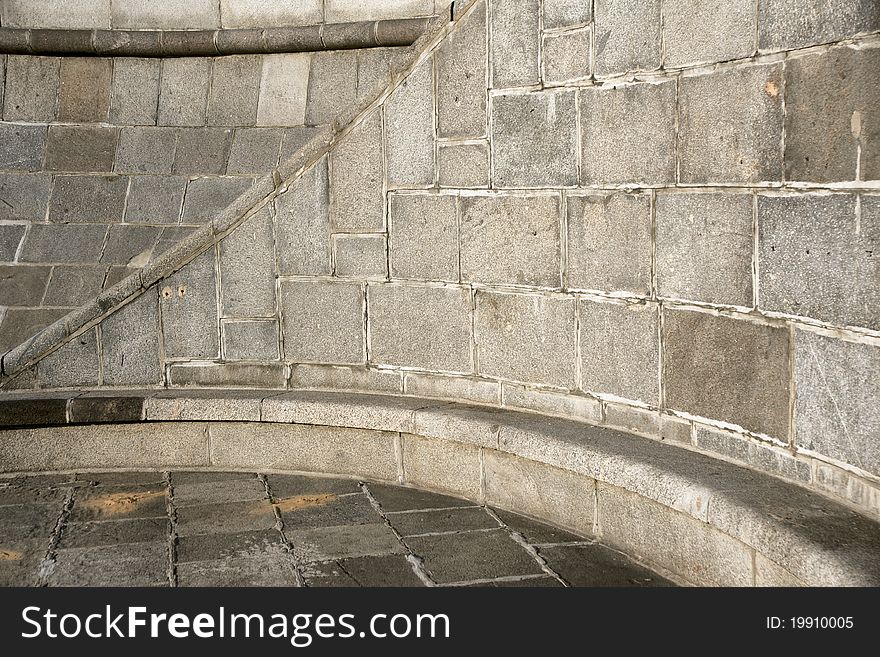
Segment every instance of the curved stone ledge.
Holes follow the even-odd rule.
[[[155,468],[186,467],[311,472],[396,482],[452,493],[542,519],[588,536],[597,536],[685,583],[700,585],[877,585],[880,581],[880,524],[796,485],[701,454],[623,432],[545,416],[410,397],[249,390],[169,392],[124,391],[10,399],[0,405],[2,425],[19,427],[2,430],[2,471],[49,471],[76,468]]]
[[[427,29],[431,18],[407,18],[372,21],[258,29],[178,30],[85,30],[0,28],[0,54],[105,56],[126,57],[177,57],[307,52],[382,47],[411,46]]]

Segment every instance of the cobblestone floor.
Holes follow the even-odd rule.
[[[428,585],[509,586],[656,586],[670,583],[616,551],[517,515],[474,505],[465,500],[403,488],[341,479],[252,473],[144,472],[37,476],[0,479],[0,585],[215,586],[417,586]]]

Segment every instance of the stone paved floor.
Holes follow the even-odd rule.
[[[434,585],[503,586],[656,586],[670,583],[616,551],[511,513],[481,507],[460,499],[410,489],[339,479],[272,474],[184,472],[162,473],[144,472],[37,476],[0,479],[0,585],[221,586],[411,586]]]

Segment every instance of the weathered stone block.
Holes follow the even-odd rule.
[[[286,368],[280,363],[234,363],[192,362],[193,363],[172,364],[169,368],[169,385],[176,386],[245,388],[284,388],[287,376]]]
[[[324,157],[289,186],[288,191],[276,197],[276,233],[279,275],[319,275],[331,273],[328,170],[328,158]]]
[[[682,0],[672,0],[663,3],[664,66],[675,67],[698,63],[711,63],[747,57],[754,52],[755,13],[753,0],[735,0],[728,2],[716,0],[697,4]]]
[[[184,194],[187,183],[186,177],[172,176],[132,176],[125,213],[125,221],[133,223],[166,224],[177,224],[180,219]]]
[[[582,389],[587,392],[612,394],[621,397],[645,402],[656,406],[659,402],[659,307],[655,304],[600,303],[582,299],[579,303],[579,330]],[[624,335],[628,336],[626,340],[619,339]]]
[[[457,509],[420,511],[390,515],[389,519],[393,526],[402,537],[419,536],[432,533],[443,533],[493,529],[497,528],[501,525],[483,509],[475,507]]]
[[[679,149],[681,182],[692,183],[779,181],[782,175],[781,139],[783,118],[782,103],[782,73],[779,63],[763,66],[723,70],[707,75],[682,78],[680,82],[679,105]]]
[[[762,0],[758,5],[758,45],[760,50],[778,50],[799,48],[815,44],[835,41],[875,30],[880,29],[880,8],[871,0],[842,0],[829,4],[804,5],[796,0]]]
[[[789,338],[788,329],[751,323],[745,320],[681,310],[664,310],[663,347],[663,381],[666,407],[736,424],[750,430],[787,440],[789,426]]]
[[[282,283],[281,290],[282,327],[285,360],[298,363],[356,364],[365,362],[364,333],[364,297],[361,285],[335,282],[291,282]]]
[[[624,2],[616,2],[612,0],[596,0],[594,4],[594,19],[596,38],[595,74],[600,75],[610,75],[640,70],[655,70],[660,66],[661,48],[661,0],[628,0]]]
[[[240,128],[235,131],[227,168],[228,174],[265,173],[270,171],[278,164],[283,133],[282,129],[268,128]]]
[[[8,55],[6,59],[5,88],[3,114],[4,121],[52,122],[56,116],[56,109],[60,80],[60,60],[56,57],[44,57],[13,55]]]
[[[265,206],[220,242],[221,309],[224,317],[259,317],[274,316],[276,312],[275,282],[274,233],[271,209]]]
[[[323,0],[303,0],[293,3],[278,3],[271,0],[221,0],[221,12],[222,24],[224,28],[262,28],[268,25],[277,26],[290,26],[309,25],[321,23],[323,19]]]
[[[43,266],[0,266],[0,302],[0,306],[34,306],[39,305],[45,291],[51,268]]]
[[[207,110],[207,121],[209,125],[232,126],[255,125],[257,117],[257,105],[260,93],[262,69],[262,57],[258,55],[234,55],[215,59],[212,71],[212,79],[209,94]]]
[[[224,209],[251,187],[252,179],[227,177],[215,177],[213,178],[197,178],[189,181],[187,185],[181,221],[184,224],[198,224],[210,222]]]
[[[876,439],[880,424],[880,384],[876,375],[880,359],[880,350],[875,345],[853,343],[804,331],[798,330],[795,337],[795,367],[796,389],[795,414],[795,441],[798,446],[856,466],[873,474],[880,473],[880,451]]]
[[[217,327],[217,287],[215,267],[215,250],[211,249],[195,259],[174,275],[160,283],[160,303],[165,354],[166,358],[210,358],[219,356],[219,337]]]
[[[288,53],[282,54],[264,55],[260,80],[259,97],[256,123],[261,126],[295,126],[305,124],[306,105],[311,57],[308,53]]]
[[[751,307],[753,303],[752,274],[753,243],[754,239],[752,228],[753,198],[752,194],[690,194],[662,193],[657,195],[655,203],[656,274],[658,294],[666,297]]]
[[[466,288],[450,287],[411,287],[395,285],[368,285],[368,313],[370,348],[370,362],[432,370],[471,372],[473,368],[470,345],[471,325],[471,308],[470,293]]]
[[[110,0],[6,0],[3,9],[3,27],[74,29],[109,28]]]
[[[42,387],[53,388],[88,386],[97,386],[99,382],[99,364],[96,329],[90,330],[69,341],[59,349],[40,360],[37,366],[37,376]]]
[[[486,503],[526,514],[589,536],[594,533],[595,491],[595,480],[560,469],[493,450],[485,450],[483,455],[485,476]]]
[[[223,356],[229,360],[241,360],[260,361],[275,360],[279,359],[279,329],[277,320],[268,320],[266,321],[249,321],[227,322],[222,324],[223,336]]]
[[[795,459],[789,451],[763,444],[753,439],[733,433],[699,426],[694,430],[694,443],[698,448],[713,452],[746,465],[754,469],[760,470],[793,480],[808,483],[811,477],[811,467],[808,462]]]
[[[108,229],[102,225],[75,225],[65,224],[63,225],[32,225],[22,247],[20,262],[98,262]]]
[[[161,229],[155,227],[121,224],[110,226],[108,238],[103,250],[100,262],[107,264],[127,265],[131,267],[143,266],[149,259],[159,237]]]
[[[493,404],[498,404],[501,397],[501,387],[500,382],[469,377],[436,375],[432,374],[406,373],[404,387],[406,394],[424,397],[472,401],[480,403]]]
[[[461,21],[455,30],[444,41],[436,53],[437,85],[437,124],[438,136],[466,138],[482,137],[486,135],[487,123],[486,112],[487,108],[486,77],[487,55],[486,7],[488,3],[479,3],[471,15]]]
[[[300,364],[291,366],[290,387],[294,389],[323,389],[392,392],[402,392],[402,375],[398,372],[358,367],[332,366]]]
[[[334,238],[335,264],[335,274],[340,277],[346,277],[363,279],[368,278],[377,278],[384,279],[387,275],[387,253],[386,236],[382,235],[339,235]]]
[[[581,124],[581,181],[584,185],[632,183],[670,183],[675,180],[676,168],[674,119],[676,102],[675,81],[656,84],[634,84],[608,88],[589,88],[581,90],[580,102]]]
[[[590,66],[591,33],[589,29],[585,29],[555,34],[548,34],[544,36],[542,53],[543,57],[543,77],[546,82],[556,83],[589,78],[591,73]]]
[[[0,123],[0,168],[8,170],[41,171],[47,139],[47,127],[38,125],[25,125]]]
[[[577,184],[577,128],[575,91],[550,91],[534,93],[492,96],[492,139],[494,184],[499,187],[548,187],[571,186]]]
[[[84,223],[93,222],[110,223],[122,221],[129,180],[127,176],[56,176],[52,193],[48,216],[50,222],[63,222]]]
[[[387,100],[384,106],[385,128],[385,149],[387,160],[387,182],[389,187],[423,187],[432,185],[434,181],[434,80],[432,60],[428,58],[412,72]]]
[[[25,233],[26,225],[0,225],[0,262],[10,262],[14,260],[18,251],[21,241]],[[0,198],[3,198],[2,192],[0,192]]]
[[[212,60],[207,58],[171,58],[162,60],[162,67],[157,118],[158,125],[205,126],[208,92],[211,78]]]
[[[355,394],[345,395],[337,394],[297,392],[285,395],[275,396],[264,401],[262,408],[263,419],[272,422],[285,422],[305,425],[343,427],[380,430],[411,431],[413,412],[426,404],[422,401],[403,398]]]
[[[110,110],[110,121],[118,125],[155,125],[157,121],[161,60],[152,58],[124,58],[114,58]]]
[[[351,106],[357,101],[357,53],[353,51],[338,50],[315,53],[311,60],[311,71],[308,77],[308,89],[304,123],[311,125],[332,124],[342,110]]]
[[[391,195],[390,200],[390,264],[392,277],[458,282],[459,278],[457,200],[456,196],[431,194],[427,195]]]
[[[233,130],[220,128],[200,128],[198,129],[181,129],[178,133],[178,140],[174,158],[173,173],[202,175],[207,174],[221,174],[225,172],[233,138]]]
[[[880,244],[880,202],[870,200],[880,197],[863,197],[861,227],[856,216],[856,199],[851,194],[838,195],[758,196],[759,254],[759,305],[763,309],[810,317],[835,324],[880,328],[880,260],[873,255]]]
[[[44,299],[44,304],[48,306],[82,305],[100,293],[106,272],[106,267],[102,265],[74,265],[72,266],[56,266],[53,270],[52,276],[49,282]]]
[[[58,118],[64,122],[98,123],[107,121],[109,114],[111,78],[111,60],[107,58],[66,57],[61,60]]]
[[[111,20],[113,28],[136,29],[143,29],[147,28],[172,30],[179,29],[183,26],[190,29],[199,28],[220,28],[220,4],[215,0],[163,0],[162,4],[143,0],[115,0],[112,4]]]
[[[585,421],[594,424],[600,424],[602,420],[602,404],[599,400],[589,397],[541,390],[504,382],[503,387],[503,405],[506,407],[524,409],[535,411],[548,415],[555,415],[572,419]]]
[[[492,284],[514,284],[556,288],[560,287],[560,198],[555,195],[530,196],[484,196],[464,197],[460,200],[461,208],[460,232],[461,252],[461,280]]]
[[[652,233],[650,211],[650,199],[647,195],[613,194],[590,196],[567,196],[567,222],[568,246],[567,287],[607,291],[626,291],[641,295],[649,295],[651,290]]]
[[[112,171],[117,142],[118,132],[117,128],[96,126],[66,126],[54,125],[49,128],[45,167],[46,171],[107,172]]]
[[[369,116],[332,150],[330,157],[332,175],[330,183],[330,212],[331,224],[335,230],[348,232],[363,231],[382,231],[384,227],[384,175],[382,115],[377,111]]]
[[[105,385],[123,385],[156,384],[162,380],[162,371],[159,356],[159,320],[158,297],[156,290],[150,289],[105,319],[101,324],[103,379]]]
[[[175,130],[162,127],[131,127],[123,128],[120,132],[115,161],[115,171],[125,173],[138,173],[167,174],[171,172],[178,137]]]
[[[845,47],[832,49],[822,54],[792,59],[785,67],[785,179],[825,182],[880,179],[880,129],[869,117],[880,102],[880,51],[873,49],[853,49]],[[876,10],[880,26],[880,9]]]
[[[354,2],[350,0],[325,0],[325,17],[324,18],[327,23],[347,22],[403,18],[421,16],[429,16],[434,14],[434,3],[430,0],[383,0],[378,2],[369,0],[358,0]]]
[[[489,186],[489,151],[488,144],[484,142],[479,143],[453,144],[440,144],[438,150],[438,178],[440,187],[461,188],[484,188]]]
[[[48,201],[51,177],[43,174],[10,174],[0,174],[0,220],[13,220],[39,222],[45,218]]]
[[[569,388],[575,388],[576,346],[575,315],[576,307],[574,299],[545,296],[495,293],[478,291],[476,297],[475,336],[478,374],[526,382]]]
[[[475,445],[432,439],[428,439],[408,434],[403,434],[403,459],[406,483],[432,490],[444,491],[467,497],[473,500],[479,500],[481,496],[480,479],[480,448]]]
[[[496,89],[531,85],[539,82],[539,71],[540,31],[539,27],[540,11],[539,0],[527,0],[516,3],[493,3],[490,20],[490,39],[491,47],[490,58],[492,62],[491,87]]]
[[[357,69],[358,73],[357,86],[357,97],[359,106],[378,97],[385,89],[390,81],[390,64],[392,56],[396,51],[390,48],[367,48],[357,51]],[[344,121],[348,114],[342,114],[338,120]],[[376,26],[377,33],[381,30],[381,26]],[[353,107],[347,108],[350,112]]]
[[[585,24],[591,21],[591,3],[583,2],[583,0],[544,0],[543,7],[543,23],[544,29],[553,29]]]

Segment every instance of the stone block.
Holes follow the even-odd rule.
[[[378,97],[385,89],[390,81],[390,63],[392,55],[395,51],[390,48],[367,48],[357,51],[357,69],[358,73],[357,86],[357,99],[359,108]],[[375,26],[377,36],[381,30],[382,24]],[[344,114],[339,118],[344,120],[349,114]],[[325,40],[327,32],[325,27]],[[353,108],[346,108],[351,111]]]
[[[51,179],[49,175],[37,174],[23,174],[9,173],[0,175],[0,220],[12,220],[34,222],[42,222],[46,216]],[[10,230],[12,226],[4,226],[3,229]],[[14,247],[10,254],[15,255]],[[20,226],[21,231],[25,228]]]
[[[384,370],[338,366],[330,366],[301,364],[291,366],[290,387],[294,389],[319,389],[352,390],[384,392],[393,392],[398,393],[402,391],[402,375],[398,372]]]
[[[600,303],[582,299],[579,303],[579,331],[582,389],[587,392],[609,394],[654,405],[659,404],[659,308],[657,304]],[[622,335],[628,336],[624,342],[619,339]]]
[[[65,527],[60,544],[61,549],[92,547],[108,545],[124,545],[166,540],[170,533],[169,520],[165,518],[137,518],[114,521],[80,522],[70,523]],[[85,564],[86,569],[92,564]]]
[[[779,63],[719,71],[706,75],[682,78],[680,82],[679,103],[679,139],[680,181],[687,183],[748,183],[780,180],[782,176],[781,140],[783,119],[782,100],[782,71]]]
[[[275,524],[273,508],[267,499],[238,502],[185,506],[177,509],[177,533],[181,538],[199,535],[212,535],[243,532],[249,530],[272,530]]]
[[[96,386],[100,384],[98,348],[95,328],[90,330],[70,340],[59,349],[40,360],[37,365],[37,377],[42,387],[53,388]]]
[[[873,49],[854,49],[845,47],[830,50],[822,54],[792,59],[785,68],[785,179],[818,182],[830,182],[880,179],[880,130],[870,119],[872,111],[880,102],[880,51]],[[878,23],[880,27],[880,9],[877,9]]]
[[[595,424],[600,424],[602,420],[602,403],[594,398],[528,388],[520,385],[504,383],[502,388],[503,406],[534,411],[547,415],[554,415]]]
[[[468,17],[463,19],[452,33],[445,39],[436,53],[437,99],[437,133],[439,137],[473,138],[486,136],[487,126],[487,95],[486,91],[487,77],[487,36],[486,25],[487,3],[480,3]]]
[[[329,394],[325,392],[296,392],[265,399],[262,408],[262,419],[271,422],[292,423],[305,425],[343,427],[377,430],[411,431],[414,411],[426,405],[424,401],[405,398],[360,394]]]
[[[132,176],[129,191],[125,212],[125,221],[129,223],[170,224],[177,224],[180,219],[184,195],[187,183],[187,178],[178,176]]]
[[[178,139],[174,158],[173,173],[202,175],[209,174],[221,174],[225,173],[233,138],[233,130],[221,128],[200,128],[198,129],[181,129],[178,134]]]
[[[855,466],[876,475],[880,470],[880,449],[875,438],[880,427],[880,383],[875,375],[880,361],[880,349],[875,345],[853,343],[800,330],[795,333],[795,371],[796,389],[795,412],[795,441],[798,447],[808,449]]]
[[[256,124],[260,126],[297,126],[305,123],[307,97],[311,56],[307,53],[266,54],[262,58],[262,66]]]
[[[61,59],[60,72],[60,81],[58,105],[58,119],[65,122],[76,123],[103,123],[108,121],[109,116],[111,89],[112,60],[108,58],[90,57],[65,57]]]
[[[385,234],[379,235],[339,235],[334,237],[334,259],[336,276],[361,279],[384,279],[387,275],[387,262],[388,258]]]
[[[318,497],[319,502],[310,504],[298,496],[292,498],[279,500],[277,506],[281,512],[285,530],[294,531],[319,527],[336,527],[346,525],[362,525],[383,522],[382,518],[373,507],[366,495],[360,494],[347,495],[343,497],[330,494]]]
[[[620,184],[627,183],[657,184],[674,182],[676,174],[675,113],[676,101],[676,82],[669,81],[663,83],[631,84],[607,88],[603,87],[587,88],[580,91],[581,135],[581,183],[585,185]]]
[[[753,303],[752,266],[754,239],[752,226],[753,198],[751,194],[736,193],[730,194],[662,193],[657,195],[655,203],[655,247],[657,291],[660,296],[714,303],[751,307]]]
[[[62,223],[114,223],[122,221],[129,181],[128,176],[56,176],[51,198],[48,216],[50,222]]]
[[[47,127],[39,125],[25,125],[6,123],[0,123],[0,168],[7,170],[41,171],[47,140]]]
[[[0,266],[0,306],[33,306],[40,305],[48,282],[51,268],[43,266],[14,266]]]
[[[575,91],[548,91],[522,94],[492,96],[492,117],[493,181],[495,186],[504,188],[573,186],[577,184],[577,111]]]
[[[856,216],[856,199],[851,194],[833,195],[758,196],[758,227],[759,305],[762,309],[809,317],[838,325],[852,325],[880,329],[880,261],[872,255],[880,244],[880,203],[870,201],[878,197],[863,197],[862,222]]]
[[[279,275],[325,275],[331,273],[328,169],[328,158],[324,157],[292,183],[287,190],[275,199],[276,217],[275,226]]]
[[[368,0],[326,0],[324,20],[328,23],[335,23],[406,18],[420,16],[430,16],[435,13],[433,0]]]
[[[567,545],[544,547],[539,550],[540,555],[551,569],[571,587],[593,586],[664,587],[675,586],[672,582],[648,569],[634,563],[626,556],[615,550],[600,544]]]
[[[726,3],[719,0],[696,4],[682,0],[674,0],[663,3],[664,66],[675,67],[700,63],[712,63],[748,57],[754,52],[755,4],[750,0],[735,0]]]
[[[435,375],[435,374],[406,373],[404,387],[406,394],[422,397],[463,400],[489,404],[498,404],[501,398],[501,387],[500,382],[469,377]]]
[[[68,418],[71,423],[93,424],[107,422],[129,422],[140,421],[144,419],[143,405],[145,400],[141,397],[107,396],[108,392],[86,393],[78,396],[70,402],[68,409]],[[112,475],[108,474],[101,478],[102,483],[108,482],[115,481]],[[161,479],[162,475],[158,473],[147,476],[146,484],[150,478]],[[109,395],[124,394],[111,391]]]
[[[129,173],[170,174],[172,168],[178,136],[176,130],[162,127],[127,127],[120,131],[115,163],[115,172]]]
[[[220,3],[215,0],[163,0],[162,4],[144,0],[114,0],[112,4],[111,18],[113,29],[158,29],[175,30],[183,28],[192,29],[220,28]]]
[[[146,385],[159,383],[162,379],[162,370],[160,360],[158,295],[154,289],[147,291],[105,319],[101,324],[103,379],[105,385]]]
[[[270,207],[264,207],[220,242],[221,309],[223,317],[266,317],[276,315],[274,237],[273,224]]]
[[[108,229],[102,225],[79,225],[63,224],[61,225],[32,225],[23,244],[19,260],[23,262],[47,263],[56,262],[98,262]]]
[[[626,550],[633,557],[654,566],[658,566],[676,574],[692,584],[714,586],[750,586],[752,582],[752,551],[747,546],[695,519],[620,488],[598,484],[598,520],[603,541]]]
[[[801,587],[806,586],[804,582],[799,579],[758,552],[755,556],[755,586],[760,587]]]
[[[367,231],[382,231],[384,227],[384,189],[383,130],[381,114],[377,111],[369,116],[337,145],[330,154],[330,168],[332,172],[330,183],[330,210],[331,224],[335,230],[348,232]]]
[[[692,443],[692,427],[690,421],[681,419],[671,415],[661,414],[654,410],[620,403],[605,402],[604,406],[605,412],[604,425],[613,428],[618,429],[634,434],[662,440],[669,440],[688,445]]]
[[[114,58],[110,108],[110,121],[117,125],[156,125],[158,108],[161,60],[152,58],[124,58]]]
[[[481,481],[480,446],[403,434],[403,460],[406,483],[417,486],[465,497],[475,501],[481,499]]]
[[[467,288],[451,287],[411,287],[396,285],[369,285],[367,292],[368,324],[371,363],[435,370],[459,372],[473,372],[470,343],[472,318],[470,293]]]
[[[498,293],[478,291],[476,295],[475,338],[478,373],[518,381],[569,388],[575,388],[576,350],[576,336],[575,323],[576,307],[574,299],[548,296]]]
[[[182,537],[178,541],[177,558],[179,563],[203,562],[223,559],[255,557],[263,558],[276,556],[284,552],[283,537],[276,529],[269,529],[217,535],[198,535]],[[216,484],[216,480],[203,483]],[[236,482],[242,484],[243,479]]]
[[[165,358],[214,358],[220,355],[217,321],[217,284],[215,266],[215,249],[209,249],[172,276],[160,283],[160,307],[162,316]]]
[[[369,483],[366,487],[385,513],[392,513],[406,511],[437,509],[448,509],[474,506],[474,503],[463,499],[400,486],[389,486],[380,484]]]
[[[4,427],[64,424],[67,401],[65,397],[47,397],[35,394],[22,397],[0,400],[0,422]]]
[[[287,373],[285,367],[279,363],[232,363],[192,362],[169,366],[169,384],[175,386],[261,388],[285,388]]]
[[[45,57],[14,55],[8,55],[6,59],[5,86],[3,116],[4,121],[52,122],[56,117],[57,100],[60,83],[60,59],[56,57]]]
[[[334,427],[319,427],[291,424],[280,425],[272,424],[223,423],[211,425],[212,463],[218,467],[229,467],[312,472],[329,472],[386,481],[397,481],[397,465],[395,455],[396,434],[379,431]]]
[[[268,128],[240,128],[235,131],[227,168],[228,174],[265,173],[271,171],[278,163],[283,133],[282,129]]]
[[[265,321],[252,321],[226,322],[222,324],[223,338],[223,354],[225,359],[230,360],[270,361],[279,359],[279,326],[275,319]]]
[[[7,308],[0,322],[0,350],[5,351],[17,348],[25,352],[25,361],[40,352],[50,340],[44,339],[39,342],[29,340],[47,327],[68,313],[70,309],[22,308]],[[36,384],[28,384],[29,374],[23,374],[10,389],[31,389]]]
[[[316,52],[311,59],[311,70],[308,76],[307,100],[305,104],[304,123],[309,125],[332,124],[339,114],[356,103],[357,97],[357,53],[349,50]]]
[[[795,0],[762,0],[758,5],[758,48],[763,51],[795,49],[821,43],[831,42],[880,29],[880,8],[870,0],[843,0],[830,4],[822,4],[807,6]]]
[[[212,71],[212,77],[207,108],[207,121],[209,125],[228,126],[240,126],[255,125],[257,117],[257,106],[260,94],[262,70],[262,57],[258,55],[234,55],[215,59]]]
[[[96,172],[112,172],[117,144],[118,130],[112,127],[92,126],[68,126],[54,125],[49,128],[46,154],[45,169],[51,171]]]
[[[560,469],[493,450],[484,450],[483,463],[487,504],[529,515],[585,535],[592,535],[594,531],[595,495],[595,480]]]
[[[0,262],[12,262],[15,258],[26,229],[26,225],[17,225],[12,224],[8,225],[0,225]],[[3,198],[2,192],[0,192],[0,198]]]
[[[583,538],[570,532],[535,521],[519,514],[496,509],[492,509],[504,524],[511,530],[519,533],[526,542],[533,545],[541,544],[582,542]]]
[[[594,27],[596,34],[595,75],[606,76],[624,73],[628,71],[651,70],[659,69],[661,57],[661,0],[628,0],[624,2],[616,2],[612,0],[596,0],[594,4]]]
[[[544,35],[542,52],[543,60],[543,78],[546,82],[555,83],[588,79],[591,74],[590,66],[591,32],[588,28],[574,31],[555,34],[548,34]]]
[[[880,489],[869,480],[832,465],[816,461],[815,472],[813,479],[813,485],[839,499],[846,500],[865,510],[874,517],[878,517],[878,509],[880,509]]]
[[[461,188],[484,188],[489,186],[489,150],[487,142],[460,144],[440,144],[438,150],[438,178],[440,187]]]
[[[489,29],[491,46],[490,59],[492,63],[491,88],[495,89],[526,86],[539,83],[540,47],[540,0],[527,0],[519,3],[493,3],[490,19]]]
[[[416,68],[390,96],[384,105],[385,129],[385,146],[388,187],[425,187],[434,184],[435,163],[434,158],[434,80],[432,60],[427,59]]]
[[[726,458],[743,464],[753,469],[769,472],[777,476],[809,484],[811,477],[811,467],[808,462],[799,460],[793,457],[790,451],[737,434],[697,425],[694,432],[694,443],[698,448],[721,455]]]
[[[567,286],[572,288],[611,291],[625,291],[641,295],[649,295],[651,291],[652,231],[650,211],[650,199],[647,195],[611,194],[611,195],[567,196],[567,231],[568,241]]]
[[[222,27],[227,28],[262,28],[270,25],[278,27],[285,26],[311,25],[321,23],[323,19],[323,0],[308,0],[291,3],[280,3],[268,0],[221,0],[221,9]]]
[[[663,345],[663,382],[666,407],[733,424],[783,440],[787,439],[789,428],[789,337],[787,328],[757,324],[741,319],[681,310],[664,310]]]
[[[424,438],[431,438],[492,448],[498,448],[500,426],[499,422],[503,422],[504,415],[501,411],[480,406],[470,406],[436,403],[436,404],[415,409],[412,433]],[[423,405],[427,402],[419,401]]]
[[[161,232],[160,228],[124,224],[124,225],[111,225],[107,241],[103,250],[100,262],[105,264],[126,265],[130,267],[143,266],[149,260]]]
[[[194,421],[198,420],[219,421],[260,421],[260,405],[263,398],[271,392],[265,390],[253,391],[231,391],[197,390],[189,392],[174,391],[162,392],[145,400],[144,407],[145,418],[149,421]],[[192,485],[197,482],[189,482],[185,485]],[[213,500],[205,500],[206,503]]]
[[[396,531],[404,538],[429,534],[456,532],[464,532],[499,528],[499,523],[483,509],[475,507],[457,509],[421,511],[388,515],[389,519]]]
[[[30,28],[79,29],[109,28],[110,0],[6,0],[3,9],[3,27]]]
[[[206,122],[208,92],[211,79],[212,60],[207,58],[170,58],[162,60],[161,80],[157,114],[157,124],[165,126],[204,126]]]
[[[213,221],[220,212],[224,210],[252,186],[252,179],[246,178],[224,177],[212,177],[208,178],[198,178],[190,180],[187,185],[181,219],[181,224],[203,224]]]
[[[448,195],[395,195],[390,196],[390,264],[392,277],[457,282],[459,277],[457,197]]]
[[[364,293],[360,284],[332,282],[291,282],[282,282],[281,291],[282,328],[285,360],[298,363],[352,364],[365,362],[364,331]]]
[[[59,550],[55,559],[54,567],[46,579],[48,586],[108,586],[151,587],[168,586],[168,552],[167,541],[152,541],[132,544],[103,546]]]
[[[334,527],[324,527],[300,530],[285,530],[285,535],[294,547],[293,554],[298,562],[329,561],[357,557],[404,553],[404,549],[389,526],[384,523],[374,523],[361,525],[346,525]]]
[[[545,0],[543,4],[543,26],[545,30],[561,28],[589,23],[591,19],[591,3],[587,3],[580,0]]]

